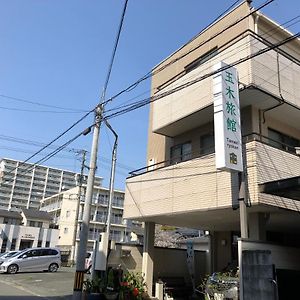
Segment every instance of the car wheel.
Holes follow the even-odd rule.
[[[51,263],[48,269],[49,272],[57,272],[58,268],[58,265],[56,263],[52,263],[52,265]]]
[[[12,274],[16,274],[18,271],[18,266],[15,264],[10,265],[7,269],[7,273]]]

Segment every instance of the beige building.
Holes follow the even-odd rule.
[[[254,12],[247,0],[211,25],[155,67],[152,72],[152,91],[153,101],[150,106],[147,161],[149,165],[134,173],[126,182],[124,217],[145,222],[145,235],[143,269],[148,285],[151,290],[155,260],[153,248],[154,223],[209,230],[211,238],[211,271],[221,270],[229,264],[237,261],[237,239],[240,235],[239,206],[238,195],[240,179],[237,173],[217,170],[215,166],[213,90],[213,68],[218,62],[222,61],[237,68],[239,76],[239,90],[241,113],[241,124],[245,159],[248,225],[250,240],[270,243],[276,243],[281,246],[294,248],[288,253],[299,253],[300,242],[300,201],[299,187],[300,165],[300,157],[296,155],[296,147],[300,147],[300,39],[285,40],[293,36],[290,32],[258,11]],[[300,271],[300,261],[294,263],[292,268]],[[276,266],[282,265],[275,261]]]
[[[46,211],[53,217],[53,221],[59,228],[59,237],[58,246],[64,250],[71,250],[74,243],[74,238],[76,238],[76,243],[79,243],[79,229],[82,219],[86,188],[83,186],[80,201],[79,212],[78,207],[79,188],[77,187],[45,199],[41,201],[41,210]],[[107,220],[109,190],[102,187],[94,187],[91,209],[91,214],[87,250],[90,251],[93,249],[94,240],[99,238],[99,234],[104,230]],[[128,233],[126,231],[127,227],[126,223],[123,219],[124,192],[115,190],[112,205],[111,227],[110,238],[117,242],[125,240]],[[76,228],[76,217],[78,214],[78,228]]]
[[[1,252],[20,250],[32,247],[57,247],[59,230],[52,228],[52,222],[50,214],[44,211],[40,211],[33,209],[23,209],[20,213],[16,211],[0,210],[0,246]]]

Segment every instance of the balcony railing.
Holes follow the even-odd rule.
[[[206,156],[215,153],[214,147],[210,147],[208,148],[199,148],[199,150],[191,153],[182,155],[177,157],[173,157],[172,159],[160,162],[129,172],[131,178],[132,177],[137,176],[145,173],[153,171],[172,165],[185,161],[197,158]],[[262,143],[284,151],[289,153],[296,154],[298,146],[291,145],[275,140],[255,132],[250,134],[242,136],[243,144],[245,144],[254,141],[258,141]],[[190,159],[185,159],[188,157]]]

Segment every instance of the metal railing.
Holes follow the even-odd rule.
[[[129,172],[130,177],[137,176],[149,172],[161,169],[162,168],[197,158],[212,155],[215,151],[213,146],[208,148],[199,148],[199,151],[191,152],[189,155],[185,154],[178,157],[174,157],[171,159],[160,162]],[[296,155],[297,146],[290,145],[270,138],[255,132],[249,134],[242,137],[243,145],[253,141],[258,141],[269,146],[276,148],[283,151],[291,153]],[[183,159],[189,156],[189,159]]]

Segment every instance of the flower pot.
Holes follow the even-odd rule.
[[[116,300],[118,297],[118,293],[116,292],[108,292],[104,294],[106,300]]]

